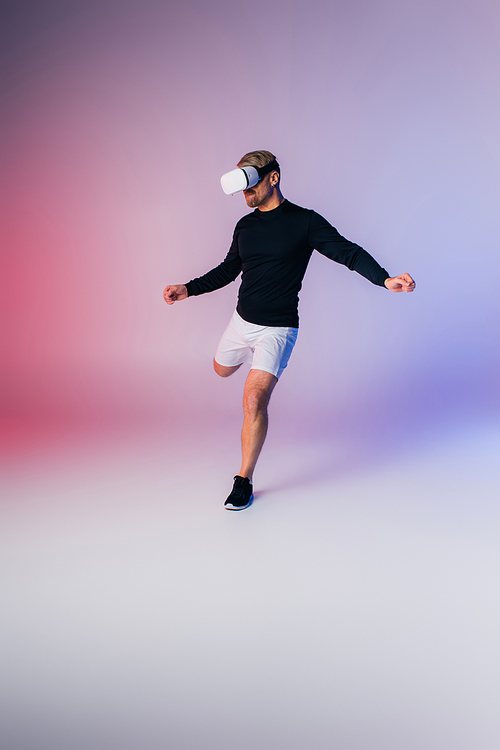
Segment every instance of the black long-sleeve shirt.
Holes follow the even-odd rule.
[[[298,327],[298,295],[309,260],[314,249],[325,256],[354,270],[376,285],[383,286],[389,275],[362,247],[344,238],[322,217],[312,210],[302,208],[286,200],[270,212],[257,209],[243,217],[236,225],[230,250],[222,263],[204,275],[187,283],[188,296],[193,296],[216,290],[230,283],[242,272],[242,276],[238,299],[237,311],[244,320],[258,325]]]

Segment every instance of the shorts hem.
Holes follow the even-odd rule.
[[[278,379],[281,373],[278,369],[278,373],[277,373],[270,369],[265,367],[266,366],[255,366],[251,365],[250,370],[258,370],[266,372],[270,374],[271,374]]]
[[[243,360],[226,364],[218,360],[217,356],[214,356],[214,361],[218,364],[223,367],[236,367],[241,365],[245,363],[245,362],[249,362],[252,361],[247,358],[243,359]]]

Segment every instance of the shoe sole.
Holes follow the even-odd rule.
[[[235,506],[229,503],[224,505],[224,508],[228,510],[236,511],[243,510],[249,507],[252,503],[254,498],[253,499],[253,494],[252,494],[249,499],[248,503],[246,505],[242,506]]]

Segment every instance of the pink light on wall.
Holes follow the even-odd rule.
[[[430,4],[391,3],[301,4],[234,4],[78,3],[70,8],[26,3],[11,9],[5,27],[6,70],[2,101],[3,195],[2,222],[5,289],[1,302],[6,326],[4,338],[4,407],[14,412],[41,407],[56,410],[120,409],[169,407],[179,387],[189,404],[224,403],[208,372],[215,344],[234,306],[237,285],[168,310],[160,298],[164,284],[185,281],[216,265],[226,254],[235,222],[246,210],[242,200],[223,196],[217,180],[248,148],[271,148],[283,166],[283,190],[289,199],[322,212],[342,233],[366,247],[392,274],[407,270],[415,275],[419,287],[410,300],[390,296],[319,257],[313,257],[301,297],[301,335],[283,387],[307,407],[356,403],[376,386],[381,396],[412,378],[423,391],[441,372],[440,388],[457,390],[456,401],[468,398],[469,386],[455,378],[460,369],[475,381],[498,370],[498,353],[490,346],[491,322],[498,314],[498,299],[491,285],[470,283],[479,273],[497,271],[498,144],[497,139],[498,102],[490,95],[499,61],[495,36],[500,14],[487,3],[441,2]],[[463,362],[462,351],[474,351],[474,356]]]

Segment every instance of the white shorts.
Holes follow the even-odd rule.
[[[296,341],[298,332],[298,328],[288,327],[263,326],[250,323],[242,319],[240,315],[235,311],[219,343],[215,357],[217,363],[225,367],[232,367],[247,362],[251,362],[251,369],[263,370],[272,374],[278,378],[286,367]]]

